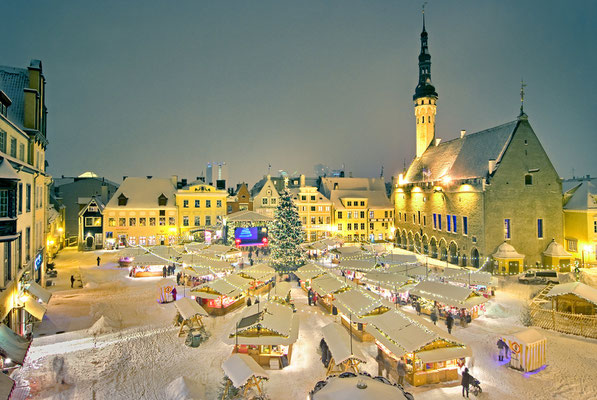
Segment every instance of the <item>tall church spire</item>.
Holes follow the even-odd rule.
[[[413,98],[415,105],[416,129],[416,158],[420,157],[435,140],[435,127],[436,103],[438,95],[434,87],[431,82],[431,58],[428,47],[428,34],[425,27],[425,22],[424,5],[423,7],[423,28],[420,35],[421,45],[420,53],[418,58],[419,62],[419,80],[414,93]]]

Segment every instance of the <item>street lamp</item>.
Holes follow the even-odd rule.
[[[585,252],[590,253],[592,249],[590,248],[592,247],[588,245],[584,245],[582,249],[582,264],[583,268],[586,268],[585,263]]]

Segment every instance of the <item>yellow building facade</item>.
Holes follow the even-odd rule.
[[[185,240],[192,240],[195,233],[210,231],[212,234],[221,225],[223,217],[226,215],[226,201],[229,194],[224,190],[218,190],[213,186],[205,184],[202,182],[195,182],[176,191],[176,204],[178,211],[179,232],[181,237]]]
[[[308,186],[302,186],[292,190],[292,199],[298,209],[299,216],[305,233],[305,240],[312,242],[330,236],[332,229],[332,205],[331,201],[319,192],[316,187]]]
[[[583,178],[568,180],[563,182],[564,199],[564,228],[565,248],[568,253],[572,254],[581,267],[597,267],[597,178],[592,178],[588,176]]]

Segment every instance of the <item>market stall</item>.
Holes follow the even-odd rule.
[[[268,379],[269,377],[266,371],[252,358],[245,354],[232,354],[222,365],[225,374],[228,378],[228,382],[224,390],[224,396],[226,396],[231,385],[238,389],[242,389],[245,398],[253,387],[260,395],[263,394],[263,381]]]
[[[489,300],[485,297],[480,295],[470,288],[434,281],[422,281],[410,290],[410,296],[417,296],[417,300],[421,306],[421,311],[426,314],[430,314],[434,307],[438,307],[440,314],[438,317],[445,318],[448,312],[457,317],[474,319],[478,317],[480,313],[485,311],[484,303]]]
[[[235,323],[228,337],[228,342],[234,344],[234,353],[248,354],[261,366],[274,369],[283,368],[290,364],[292,356],[292,348],[298,337],[299,325],[299,319],[290,306],[285,305],[275,302],[261,302],[248,307],[242,311],[240,317]]]
[[[566,313],[590,315],[595,315],[597,310],[597,289],[580,282],[572,282],[555,285],[544,297],[552,301],[552,310]]]
[[[462,363],[465,357],[471,356],[472,352],[469,347],[445,331],[422,318],[413,315],[409,315],[399,310],[391,310],[383,314],[367,317],[369,324],[369,332],[375,337],[378,350],[378,357],[388,366],[389,373],[397,378],[396,366],[398,359],[402,358],[407,367],[406,379],[411,385],[416,386],[441,382],[458,380],[458,362]]]
[[[234,247],[229,246],[225,245],[214,244],[200,251],[199,255],[200,254],[208,258],[231,262],[232,263],[237,262],[242,259],[242,251]]]
[[[364,287],[373,292],[380,295],[395,304],[397,298],[405,303],[407,301],[409,289],[413,287],[416,281],[404,274],[400,273],[381,271],[372,271],[364,274],[360,282]]]
[[[442,273],[436,276],[443,281],[468,287],[474,290],[474,291],[487,297],[494,296],[498,285],[498,279],[490,273],[488,272],[473,270],[466,268],[455,268],[449,267],[443,269]]]
[[[174,304],[182,320],[178,334],[178,336],[183,335],[184,328],[186,327],[190,330],[202,328],[203,326],[202,318],[208,316],[208,314],[203,307],[197,303],[197,301],[187,297],[184,297],[174,302]]]
[[[245,297],[250,286],[250,281],[235,274],[230,275],[207,282],[192,289],[191,292],[196,297],[201,299],[201,304],[208,313],[212,315],[223,315],[242,306],[244,302]]]
[[[367,328],[366,317],[385,313],[391,309],[391,304],[382,302],[378,297],[374,297],[369,293],[358,288],[350,289],[336,294],[332,302],[333,305],[332,314],[339,313],[341,324],[353,335],[362,342],[370,341],[374,341],[374,337],[367,332]]]
[[[499,338],[508,346],[510,357],[509,366],[526,372],[536,370],[542,367],[546,364],[546,348],[547,338],[536,329],[530,328],[507,335],[503,335]]]
[[[414,254],[401,254],[391,253],[393,254],[388,254],[381,257],[379,259],[380,264],[389,265],[415,264],[418,263],[418,257]]]
[[[329,270],[326,268],[317,264],[310,263],[300,267],[293,273],[299,278],[301,287],[307,292],[310,286],[313,279],[323,275],[328,274]]]
[[[150,253],[171,261],[175,261],[182,256],[182,252],[177,251],[173,246],[161,245],[156,245],[158,246],[148,247],[147,249],[149,253]]]
[[[355,283],[360,283],[364,273],[376,270],[378,267],[377,261],[374,259],[350,260],[342,260],[339,265],[339,267],[342,271],[344,275],[350,279],[355,281]]]
[[[332,304],[335,294],[348,290],[355,286],[353,282],[328,273],[328,274],[323,275],[316,278],[311,281],[311,288],[317,295],[318,304],[319,304],[328,311],[332,313]]]
[[[361,247],[353,246],[348,246],[344,247],[338,247],[331,250],[327,253],[330,257],[330,261],[337,264],[344,260],[351,260],[367,258],[372,256],[372,254],[368,252],[362,250]]]
[[[313,390],[308,394],[308,400],[381,400],[385,399],[400,400],[412,400],[415,398],[409,393],[404,391],[402,387],[393,384],[383,377],[372,377],[368,375],[347,373],[345,374],[328,376],[326,380],[318,382]]]
[[[130,247],[118,251],[117,254],[119,265],[121,267],[129,267],[134,258],[142,255],[147,253],[147,249],[140,247]]]
[[[276,270],[268,265],[266,264],[255,264],[255,265],[245,268],[239,271],[238,274],[244,278],[248,279],[251,283],[249,290],[249,295],[258,295],[267,291],[271,288],[272,282],[276,276]]]
[[[350,337],[342,327],[335,323],[330,323],[322,328],[323,338],[327,346],[330,357],[328,363],[326,375],[336,374],[340,373],[349,372],[359,373],[359,365],[366,362],[366,358],[357,346],[353,346]]]
[[[277,282],[273,288],[271,288],[268,294],[268,299],[271,301],[276,301],[284,304],[291,305],[291,292],[292,284],[289,282],[283,281],[281,282]]]
[[[159,277],[163,276],[163,268],[169,266],[169,261],[150,253],[148,253],[136,257],[131,261],[129,269],[129,276],[137,278],[142,277]]]

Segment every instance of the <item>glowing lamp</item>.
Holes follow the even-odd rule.
[[[240,246],[241,240],[237,238],[236,240],[235,238],[235,243],[238,247],[239,244]]]
[[[262,240],[263,243],[266,244],[268,243],[268,238],[266,237],[265,236]]]
[[[592,246],[588,245],[584,245],[583,247],[583,251],[589,253],[592,251]]]
[[[442,179],[443,184],[445,185],[449,185],[451,182],[452,181],[451,177],[447,176],[444,176]]]

